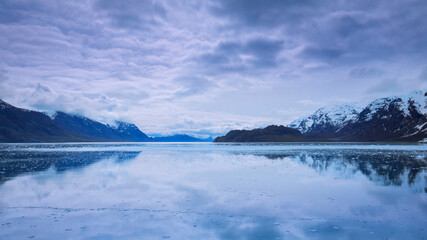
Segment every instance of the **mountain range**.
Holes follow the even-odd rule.
[[[295,138],[295,133],[280,137],[285,141],[361,141],[365,142],[386,141],[422,141],[427,139],[427,92],[418,91],[404,96],[396,96],[377,99],[368,104],[365,108],[361,108],[347,104],[339,106],[325,107],[320,108],[312,114],[294,121],[285,127],[298,130],[302,137]],[[226,135],[215,139],[215,142],[243,142],[252,141],[248,134],[248,130],[237,131],[233,130]],[[264,129],[259,129],[251,130],[262,136],[258,136],[256,141],[277,141],[278,136],[270,137],[269,136],[280,135],[279,131],[272,135],[271,131],[266,131],[270,126]]]
[[[218,137],[213,141],[218,142],[280,142],[303,141],[361,141],[365,142],[386,141],[427,141],[427,92],[418,91],[404,96],[396,96],[376,99],[363,108],[346,104],[329,107],[322,107],[310,115],[294,121],[286,126],[278,126],[272,125],[262,129],[244,130],[232,130],[224,136]],[[177,135],[161,137],[149,137],[133,124],[120,121],[116,121],[112,124],[104,124],[88,118],[59,111],[51,114],[19,108],[0,100],[0,142],[148,142],[190,142],[211,141],[211,139],[200,139],[185,135]]]
[[[85,117],[66,113],[60,111],[50,114],[19,108],[0,100],[0,142],[198,142],[207,140],[195,138],[187,135],[178,135],[163,137],[150,137],[143,133],[135,124],[118,121],[113,124],[104,124]]]

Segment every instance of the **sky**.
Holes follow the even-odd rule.
[[[278,0],[226,0],[210,1],[176,0],[172,1],[156,0],[137,1],[93,0],[70,1],[0,0],[0,98],[16,106],[48,112],[58,110],[86,116],[106,123],[116,120],[133,122],[145,133],[153,135],[184,133],[200,137],[221,135],[232,129],[263,127],[270,124],[287,124],[300,117],[310,114],[320,107],[348,103],[362,106],[377,98],[427,89],[427,2],[423,0],[366,0],[356,1]]]

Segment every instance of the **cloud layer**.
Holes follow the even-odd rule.
[[[427,29],[424,18],[427,11],[427,4],[424,0],[396,1],[383,0],[377,1],[291,1],[257,1],[253,0],[193,1],[133,0],[124,2],[108,0],[60,2],[50,1],[5,0],[0,2],[0,97],[19,106],[49,111],[58,110],[81,114],[106,122],[117,119],[135,122],[144,132],[155,134],[188,133],[200,136],[220,134],[232,128],[248,128],[272,124],[284,124],[323,105],[352,102],[365,103],[373,98],[427,88]]]

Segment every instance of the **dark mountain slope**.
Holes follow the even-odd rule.
[[[118,122],[116,127],[109,126],[85,117],[67,114],[62,112],[57,112],[54,116],[53,120],[55,124],[64,130],[71,135],[76,136],[80,138],[87,139],[93,141],[148,141],[149,137],[143,133],[133,124],[126,123],[122,122]]]
[[[46,115],[42,113],[34,111],[31,111],[15,107],[1,100],[0,101],[0,142],[44,142],[67,141],[77,141],[84,140],[66,133],[63,129],[59,127]]]
[[[110,141],[150,141],[151,139],[141,131],[133,124],[122,122],[116,122],[116,126],[110,126],[81,116],[77,116],[61,112],[57,112],[53,115],[53,119],[45,114],[40,112],[23,109],[15,107],[1,100],[0,101],[0,142],[65,142]]]

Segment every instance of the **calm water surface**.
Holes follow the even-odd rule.
[[[417,144],[402,145],[364,144],[215,144],[209,143],[191,144],[169,143],[165,144],[153,143],[129,144],[118,143],[110,144],[0,144],[0,239],[251,239],[427,239],[427,145]]]

